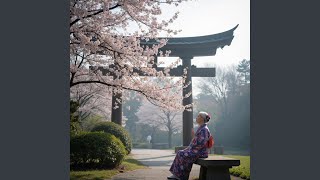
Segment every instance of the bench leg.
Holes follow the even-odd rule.
[[[199,180],[206,180],[206,178],[207,168],[203,166],[201,166],[200,169]]]
[[[205,167],[201,166],[200,171],[199,180],[231,180],[229,169],[229,167]]]

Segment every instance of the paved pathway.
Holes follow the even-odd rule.
[[[121,173],[113,177],[112,180],[166,180],[167,178],[166,177],[172,175],[169,171],[171,165],[174,159],[175,155],[174,151],[172,150],[165,150],[145,149],[134,149],[130,152],[133,156],[133,158],[139,161],[145,165],[149,168],[132,171],[130,171],[123,173]],[[190,173],[189,180],[191,180],[199,176],[200,169],[200,165],[193,164],[193,165],[192,169]],[[231,176],[231,180],[241,180],[241,178],[239,178]]]

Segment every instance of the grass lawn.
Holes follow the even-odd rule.
[[[250,156],[246,156],[230,155],[225,155],[223,156],[232,158],[236,159],[239,159],[240,161],[240,166],[234,167],[230,169],[230,174],[234,175],[235,176],[243,178],[241,179],[245,179],[249,180],[250,178]]]
[[[120,169],[111,169],[109,170],[99,170],[79,171],[70,171],[70,180],[102,180],[109,179],[113,176],[120,173],[119,170]],[[145,168],[145,166],[141,164],[141,163],[129,156],[127,156],[120,166],[120,167],[124,167],[124,171],[128,171]]]

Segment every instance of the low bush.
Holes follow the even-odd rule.
[[[130,136],[128,132],[121,126],[115,123],[111,122],[100,122],[102,123],[98,123],[96,126],[95,125],[91,131],[93,132],[100,131],[105,131],[103,132],[112,134],[121,140],[124,145],[128,155],[131,151],[132,147],[132,141]]]
[[[122,162],[126,152],[123,143],[117,138],[115,136],[108,133],[98,132],[81,132],[81,133],[71,136],[70,147],[70,168],[74,170],[75,169],[94,169],[113,168],[118,166]]]
[[[235,176],[241,177],[243,179],[250,180],[250,156],[231,155],[226,155],[224,156],[236,159],[239,159],[240,161],[240,166],[237,166],[230,169],[230,174],[231,174]]]

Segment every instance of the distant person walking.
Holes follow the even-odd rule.
[[[198,126],[196,133],[195,134],[193,128],[191,131],[193,138],[189,145],[186,149],[178,151],[173,162],[171,166],[170,171],[173,175],[166,178],[170,179],[183,180],[188,180],[190,172],[192,168],[194,162],[199,158],[207,158],[208,156],[208,149],[209,138],[212,142],[211,134],[207,126],[208,121],[210,120],[210,116],[205,112],[199,112],[199,113],[196,119]]]
[[[147,141],[149,142],[150,145],[152,139],[151,135],[148,135],[147,137]]]

